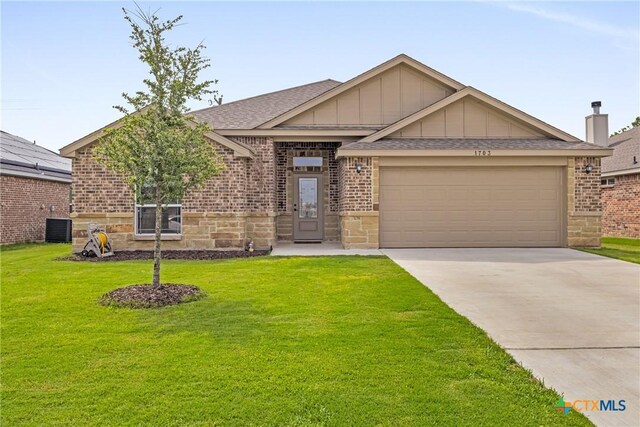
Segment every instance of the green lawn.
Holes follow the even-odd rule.
[[[543,387],[477,328],[458,315],[394,263],[383,257],[267,258],[219,261],[163,261],[164,280],[199,285],[209,296],[197,302],[154,310],[117,309],[100,306],[95,302],[105,292],[119,286],[148,281],[152,262],[83,263],[52,260],[69,252],[68,245],[34,245],[2,249],[1,319],[2,425],[288,425],[292,426],[323,425],[589,425],[587,419],[572,411],[566,416],[553,410],[558,394]]]
[[[609,257],[640,264],[640,239],[621,238],[611,237],[605,237],[601,239],[601,249],[582,249],[583,251]]]

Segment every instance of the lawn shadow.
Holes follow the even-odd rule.
[[[264,319],[270,315],[262,308],[249,299],[225,300],[217,300],[215,295],[207,295],[203,299],[179,305],[154,309],[142,310],[138,317],[141,330],[154,330],[158,336],[166,336],[186,333],[205,334],[217,341],[244,342],[253,338],[266,335],[269,329],[269,322]]]

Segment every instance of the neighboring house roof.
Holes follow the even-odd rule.
[[[67,182],[71,182],[71,160],[64,158],[53,152],[21,137],[13,135],[4,131],[0,131],[0,173],[8,175],[21,176],[39,179]]]
[[[602,159],[602,175],[612,175],[640,173],[640,127],[636,127],[609,138],[609,143],[608,147],[613,149],[613,155]]]
[[[214,129],[251,129],[288,111],[327,91],[340,85],[338,81],[329,79],[265,94],[199,110],[189,113],[199,120],[208,122]]]
[[[451,155],[451,150],[460,150],[469,151],[488,150],[492,151],[509,150],[506,152],[521,151],[532,151],[540,154],[558,155],[558,150],[568,150],[568,154],[574,150],[588,150],[596,154],[603,154],[607,149],[596,145],[584,142],[570,142],[554,139],[477,139],[455,138],[390,138],[388,139],[381,139],[373,142],[359,141],[345,145],[338,150],[338,156],[375,155],[405,155],[409,152],[413,152],[429,150],[431,155],[441,151],[443,155]],[[495,152],[490,155],[500,155]]]

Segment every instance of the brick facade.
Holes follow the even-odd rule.
[[[341,184],[339,195],[339,212],[354,211],[373,211],[373,162],[371,157],[347,157],[341,159],[339,163],[339,179]],[[361,173],[357,172],[356,168],[358,164],[361,165]]]
[[[375,157],[349,157],[336,160],[335,153],[340,143],[300,142],[274,142],[269,138],[236,138],[240,142],[252,146],[257,154],[254,159],[236,158],[231,150],[219,145],[218,150],[227,167],[221,175],[214,178],[202,189],[191,193],[183,202],[183,236],[166,236],[165,248],[188,249],[217,249],[243,247],[249,240],[254,240],[255,247],[267,247],[274,244],[276,240],[292,240],[293,232],[292,222],[293,176],[294,172],[321,172],[324,178],[325,240],[340,240],[346,248],[378,248],[379,241],[379,159]],[[116,250],[149,249],[153,245],[148,236],[141,237],[134,234],[133,216],[134,208],[133,196],[118,176],[108,171],[94,160],[90,147],[78,151],[73,163],[74,169],[74,250],[80,250],[86,239],[86,224],[93,222],[106,225]],[[588,157],[569,157],[566,177],[567,189],[567,246],[599,246],[601,232],[600,171],[600,159]],[[323,167],[293,168],[294,156],[323,157]],[[590,164],[593,169],[588,174],[585,167]],[[359,174],[355,168],[358,164],[362,167]]]
[[[600,187],[601,169],[600,158],[586,157],[568,158],[567,175],[567,245],[571,247],[599,247],[601,235],[601,220],[602,212],[600,198]],[[591,165],[593,170],[589,173],[585,172],[587,165]]]
[[[374,157],[348,157],[341,159],[339,163],[340,191],[339,201],[341,241],[345,248],[379,248],[379,214],[378,210],[379,176],[378,159]],[[357,165],[361,165],[361,172],[357,171]]]
[[[226,167],[221,174],[209,180],[203,188],[192,192],[182,201],[182,236],[163,236],[163,247],[167,249],[208,249],[241,248],[252,239],[257,248],[269,247],[275,240],[275,178],[273,141],[268,138],[238,138],[239,142],[252,146],[257,153],[254,159],[236,158],[232,150],[217,144],[216,148]],[[78,151],[73,161],[73,178],[74,230],[73,251],[80,251],[86,242],[86,228],[88,223],[96,223],[105,226],[116,250],[152,249],[153,242],[148,236],[136,236],[134,232],[134,195],[118,175],[108,170],[95,160],[92,145]]]
[[[134,203],[134,195],[118,174],[112,172],[95,160],[95,156],[92,145],[77,151],[72,161],[72,203],[74,212],[87,213],[125,213],[133,211]]]
[[[640,238],[640,174],[624,175],[616,176],[614,185],[602,187],[602,204],[603,208],[602,227],[603,235],[607,236],[636,238]]]
[[[600,158],[588,157],[576,157],[574,162],[575,178],[575,212],[601,212],[600,188],[601,172],[601,165]],[[592,165],[592,171],[588,173],[585,171],[588,165]]]
[[[0,203],[0,244],[45,241],[46,218],[67,218],[69,214],[69,204],[70,184],[61,182],[4,175],[0,175],[0,186],[1,190]]]

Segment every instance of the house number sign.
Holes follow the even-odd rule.
[[[474,150],[475,156],[491,156],[491,151],[489,150]]]

